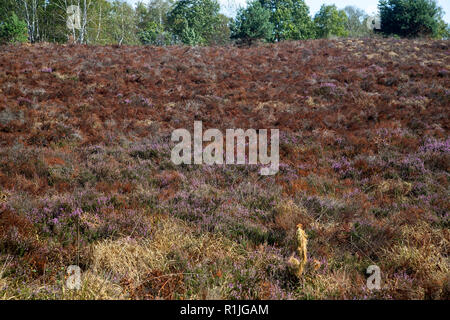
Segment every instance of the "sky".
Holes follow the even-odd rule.
[[[322,4],[335,4],[339,8],[344,8],[345,6],[352,5],[364,10],[369,14],[375,13],[377,9],[378,0],[304,0],[310,9],[310,14],[313,16],[320,8]],[[237,9],[240,6],[245,6],[247,1],[248,0],[218,0],[221,5],[221,12],[227,15],[227,16],[234,17]],[[438,5],[442,7],[445,12],[444,18],[445,22],[450,24],[450,0],[437,0]],[[133,4],[137,3],[140,0],[126,0],[128,3]],[[142,0],[145,4],[148,0]]]

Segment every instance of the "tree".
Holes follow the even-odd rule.
[[[217,23],[214,29],[214,31],[207,39],[207,43],[210,45],[225,45],[229,43],[230,41],[231,31],[229,26],[232,20],[228,17],[224,15],[219,13],[217,18]]]
[[[172,6],[174,1],[172,0],[151,0],[148,5],[148,12],[150,20],[160,25],[166,25],[167,23],[167,16]]]
[[[258,0],[254,0],[248,4],[247,8],[240,8],[232,25],[232,31],[231,38],[238,39],[251,43],[253,40],[260,39],[264,39],[268,40],[271,38],[273,30],[273,25],[270,21],[271,14],[269,10],[263,7]]]
[[[361,37],[366,36],[371,33],[366,24],[368,17],[367,13],[363,10],[353,6],[347,6],[343,9],[347,16],[346,28],[349,37]]]
[[[438,37],[440,28],[439,27],[442,17],[442,9],[437,5],[435,0],[380,0],[378,7],[380,11],[381,23],[381,32],[387,35],[397,35],[403,37],[412,37],[427,36]]]
[[[4,21],[10,17],[12,13],[13,12],[17,9],[14,0],[2,0],[2,4],[0,6],[0,21]]]
[[[67,18],[67,8],[61,0],[46,1],[48,2],[39,10],[39,17],[38,15],[39,25],[39,34],[36,40],[37,41],[59,42],[58,43],[66,42],[68,38],[68,32],[72,33],[72,30],[69,31],[66,24]],[[75,35],[73,39],[78,39]]]
[[[137,29],[136,22],[136,18],[134,14],[134,10],[129,4],[124,1],[115,0],[112,4],[111,9],[107,14],[106,21],[105,20],[106,26],[105,27],[110,39],[109,43],[115,43],[120,45],[124,44],[131,45],[138,44]]]
[[[449,40],[450,38],[450,27],[447,23],[446,24],[442,18],[441,18],[438,24],[438,30],[435,37],[439,39]]]
[[[181,0],[176,2],[172,9],[169,13],[167,18],[169,27],[172,32],[179,37],[183,43],[191,45],[203,44],[207,44],[216,31],[215,30],[216,28],[221,22],[219,15],[220,6],[216,0]]]
[[[26,23],[18,18],[16,14],[12,12],[9,17],[4,20],[5,21],[0,22],[0,43],[7,43],[26,42],[28,38],[27,31],[27,27]]]
[[[136,7],[137,27],[138,31],[137,32],[140,43],[148,45],[169,45],[177,42],[176,38],[169,30],[167,22],[167,15],[172,5],[172,0],[151,0],[146,6],[141,2],[138,3]]]
[[[27,25],[28,35],[30,42],[46,41],[63,42],[68,40],[69,33],[73,36],[74,40],[80,43],[87,43],[87,37],[89,22],[89,14],[92,3],[105,0],[5,0],[8,5],[13,7],[19,19],[24,20]],[[68,16],[67,8],[72,5],[80,7],[80,30],[73,28],[69,30],[66,24]]]
[[[55,18],[59,18],[60,23],[67,28],[66,22],[68,17],[67,9],[72,5],[79,7],[79,12],[73,12],[79,14],[80,24],[80,29],[75,29],[74,25],[69,31],[69,32],[75,41],[82,44],[84,43],[88,43],[88,29],[90,14],[93,5],[95,0],[54,0],[52,1],[46,0],[50,5],[54,5],[60,9],[58,17],[54,15],[46,15],[47,19],[50,18],[50,21],[55,21]]]
[[[163,26],[156,23],[157,22],[152,22],[148,24],[146,29],[138,32],[138,37],[141,43],[145,45],[155,45],[159,46],[175,44],[178,40],[168,31],[164,30]]]
[[[272,41],[309,39],[314,37],[314,26],[310,16],[309,15],[309,8],[303,0],[259,0],[262,6],[271,12],[270,21],[273,24]]]
[[[41,35],[40,22],[44,16],[43,13],[46,4],[44,0],[15,0],[15,10],[19,15],[27,24],[29,39],[31,42],[35,42],[41,40]]]
[[[155,25],[161,26],[165,29],[167,26],[167,16],[173,4],[173,0],[150,0],[147,5],[142,2],[138,2],[135,9],[137,18],[137,25],[138,29],[143,30],[147,29],[150,26]]]
[[[317,37],[322,38],[327,38],[331,36],[335,36],[342,37],[348,36],[348,32],[346,29],[348,19],[346,13],[342,10],[338,10],[335,5],[322,5],[319,11],[314,18],[314,22],[316,29],[316,33]]]

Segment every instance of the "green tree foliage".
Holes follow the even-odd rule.
[[[28,31],[28,37],[31,42],[45,41],[54,42],[67,42],[71,36],[76,43],[99,44],[109,44],[114,43],[133,44],[138,43],[136,33],[137,33],[135,11],[132,7],[123,0],[112,2],[108,0],[2,0],[0,3],[0,17],[4,17],[4,11],[8,8],[12,8],[16,13],[20,20],[25,21]],[[66,24],[68,15],[66,10],[69,5],[76,5],[80,7],[80,14],[81,29],[68,29]]]
[[[220,6],[217,0],[180,0],[175,3],[167,18],[171,31],[180,38],[183,43],[191,45],[208,44],[217,31],[217,27],[221,22],[219,15]]]
[[[28,39],[27,30],[27,26],[25,22],[19,19],[13,11],[10,16],[0,23],[0,43],[7,43],[26,42]]]
[[[10,18],[9,12],[15,11],[19,20],[25,22],[30,42],[42,41],[65,42],[71,37],[78,43],[97,44],[132,44],[167,45],[182,43],[193,45],[223,45],[229,43],[230,38],[245,40],[263,39],[269,41],[297,40],[338,36],[363,37],[373,33],[366,26],[367,16],[363,10],[351,6],[339,11],[335,5],[323,5],[313,20],[309,14],[309,9],[303,0],[252,0],[245,9],[239,9],[236,19],[232,20],[219,12],[220,8],[218,0],[143,0],[134,8],[124,0],[0,0],[0,22]],[[449,26],[442,20],[443,13],[434,0],[380,0],[383,33],[408,37],[427,36],[448,39],[450,32]],[[80,5],[82,30],[69,30],[66,25],[67,15],[66,10],[69,5]]]
[[[0,21],[4,21],[10,17],[12,12],[13,12],[17,9],[13,0],[2,0],[0,6]]]
[[[445,23],[443,19],[440,19],[439,23],[438,24],[438,30],[435,36],[436,38],[441,39],[449,40],[450,38],[450,26],[446,23]]]
[[[259,0],[263,7],[271,12],[270,21],[273,24],[272,41],[309,39],[314,37],[314,25],[309,14],[309,8],[303,0]]]
[[[106,31],[109,36],[109,43],[133,45],[139,43],[137,34],[136,19],[133,8],[129,4],[124,1],[119,1],[117,0],[112,3],[111,9],[108,13],[106,18],[105,25]]]
[[[40,41],[44,40],[43,33],[44,33],[41,27],[42,21],[45,15],[46,4],[45,0],[6,0],[5,3],[7,5],[12,6],[13,10],[17,15],[19,19],[25,21],[27,26],[29,39],[31,42]]]
[[[105,0],[95,0],[90,7],[88,13],[88,19],[87,42],[91,44],[107,44],[113,41],[108,31],[112,28],[108,25],[113,22],[113,18],[114,12],[112,12],[112,5],[109,1]]]
[[[397,35],[403,37],[410,37],[429,36],[438,37],[440,32],[442,29],[442,22],[442,9],[437,5],[435,0],[381,0],[378,6],[381,18],[381,31],[387,35]]]
[[[205,38],[201,36],[201,30],[198,29],[193,27],[190,27],[187,22],[185,22],[180,37],[182,43],[192,46],[194,46],[200,44],[206,44],[206,40]]]
[[[38,12],[39,29],[38,27],[39,34],[36,40],[39,41],[45,41],[52,42],[63,43],[67,42],[68,36],[70,33],[75,39],[79,39],[79,31],[78,33],[68,29],[66,23],[67,18],[65,1],[61,0],[54,0],[52,1],[48,1],[47,4],[42,6],[40,10],[36,11]],[[81,6],[85,3],[80,3]],[[30,24],[32,25],[32,21]]]
[[[167,29],[167,16],[173,4],[173,0],[150,0],[146,5],[142,2],[138,2],[135,9],[136,13],[137,21],[137,26],[139,30],[145,30],[148,28],[152,28],[157,24],[158,28]]]
[[[167,23],[167,16],[174,2],[173,0],[151,0],[148,4],[148,15],[151,21],[156,23],[160,25],[166,25]]]
[[[230,25],[232,21],[233,20],[224,15],[219,13],[217,23],[214,31],[210,36],[208,39],[208,44],[213,45],[225,45],[229,43],[230,41],[231,34]]]
[[[173,34],[165,30],[163,26],[154,22],[148,24],[145,30],[138,31],[138,36],[141,43],[147,45],[154,45],[161,46],[175,44],[177,41],[176,37],[173,36]]]
[[[346,29],[348,32],[348,36],[353,38],[360,37],[368,36],[371,32],[367,26],[367,21],[368,17],[367,13],[363,10],[353,6],[347,6],[343,9],[347,16]]]
[[[314,18],[314,22],[316,29],[316,34],[318,38],[327,38],[333,36],[343,37],[348,36],[347,26],[348,20],[347,16],[344,10],[338,10],[335,5],[322,5],[319,11]]]
[[[232,25],[232,38],[236,39],[240,39],[251,43],[254,39],[261,39],[270,40],[273,32],[273,25],[270,21],[271,14],[269,10],[263,7],[258,0],[254,0],[248,4],[247,8],[240,8]]]
[[[176,37],[170,32],[167,22],[167,15],[170,10],[172,4],[172,0],[152,0],[146,5],[140,1],[136,7],[136,13],[138,38],[142,44],[151,45],[168,45],[176,43],[177,41]]]

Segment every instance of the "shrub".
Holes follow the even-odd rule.
[[[274,26],[273,34],[272,37],[274,41],[287,40],[299,40],[310,39],[314,37],[314,25],[310,16],[309,15],[309,8],[303,0],[259,0],[264,8],[268,9],[271,13],[270,21]]]
[[[176,2],[172,9],[168,15],[168,23],[171,27],[171,31],[176,35],[180,37],[182,42],[189,45],[206,44],[210,38],[215,32],[216,27],[220,24],[220,19],[219,12],[220,8],[219,3],[215,0],[181,0]]]
[[[391,35],[397,35],[403,37],[434,36],[434,37],[438,36],[440,23],[442,14],[442,10],[437,5],[435,0],[416,0],[412,1],[398,0],[381,0],[378,6],[380,11],[381,21],[381,30],[384,34]]]
[[[159,46],[175,44],[177,40],[175,36],[169,32],[165,30],[163,26],[155,23],[152,23],[149,27],[142,31],[137,34],[141,43],[145,45],[155,45]]]
[[[348,18],[346,24],[346,28],[350,37],[362,37],[366,36],[370,34],[370,32],[366,25],[367,20],[368,16],[365,11],[353,6],[345,6],[344,10]]]
[[[331,36],[348,36],[348,31],[346,30],[346,26],[348,18],[344,10],[338,10],[335,5],[322,5],[320,10],[314,18],[314,22],[316,29],[316,33],[317,37],[322,38],[327,38]]]
[[[15,13],[12,13],[6,20],[0,23],[0,43],[7,43],[26,42],[28,38],[27,30],[27,26],[25,22],[19,19]]]
[[[252,1],[245,9],[241,8],[238,13],[236,19],[233,23],[232,30],[232,38],[239,39],[246,41],[250,44],[253,40],[260,39],[269,39],[271,35],[273,29],[273,25],[270,21],[270,12],[266,9],[262,7],[259,1]]]

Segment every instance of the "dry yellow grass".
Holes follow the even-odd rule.
[[[332,271],[330,273],[322,274],[316,274],[312,277],[308,277],[302,284],[301,290],[300,294],[302,298],[315,299],[338,299],[344,297],[350,299],[352,295],[352,291],[355,286],[355,281],[350,277],[351,271],[347,271],[344,269],[340,270]],[[360,281],[359,285],[363,286],[364,282]]]
[[[378,188],[379,192],[383,193],[387,193],[402,197],[406,195],[411,191],[412,185],[411,183],[403,181],[399,179],[400,180],[385,180],[381,182],[378,186]]]
[[[68,290],[63,285],[62,290],[62,299],[71,300],[71,299],[80,300],[111,300],[124,299],[126,298],[126,294],[121,286],[111,281],[111,274],[105,274],[101,275],[92,271],[88,271],[82,274],[81,283],[81,290]]]
[[[385,289],[393,291],[404,290],[404,298],[409,299],[441,299],[448,295],[448,286],[450,270],[450,264],[446,254],[450,248],[449,234],[448,230],[442,229],[435,229],[423,221],[416,225],[405,225],[400,228],[401,240],[391,248],[384,250],[380,260],[384,261],[384,268],[390,270],[407,271],[411,278],[417,281],[421,281],[426,285],[419,287],[415,286],[407,288],[395,278],[387,278],[385,284]]]
[[[5,271],[9,264],[12,259],[12,257],[6,256],[5,262],[1,265],[0,270],[0,291],[1,291],[8,285],[7,280],[4,276]]]
[[[291,200],[283,201],[278,204],[276,208],[276,212],[275,221],[278,226],[287,231],[291,230],[295,230],[298,223],[304,223],[307,221],[311,220],[305,208],[297,205]]]
[[[115,240],[107,240],[99,242],[93,247],[92,262],[90,270],[96,274],[104,274],[111,273],[121,277],[125,276],[132,281],[133,285],[137,286],[147,279],[146,278],[150,272],[157,270],[166,273],[170,273],[170,267],[173,262],[169,257],[171,252],[178,251],[184,251],[190,258],[190,263],[195,264],[201,262],[213,262],[225,258],[237,260],[244,258],[239,255],[235,244],[225,238],[216,235],[206,234],[196,234],[182,221],[168,218],[160,221],[156,226],[157,229],[152,239],[135,240],[126,238]]]
[[[400,229],[401,235],[401,241],[390,249],[384,250],[384,257],[389,264],[396,269],[407,269],[414,273],[418,277],[428,277],[445,278],[450,272],[449,260],[444,254],[449,251],[450,245],[448,231],[443,229],[441,230],[434,229],[424,222],[414,226],[408,225],[404,226]]]

